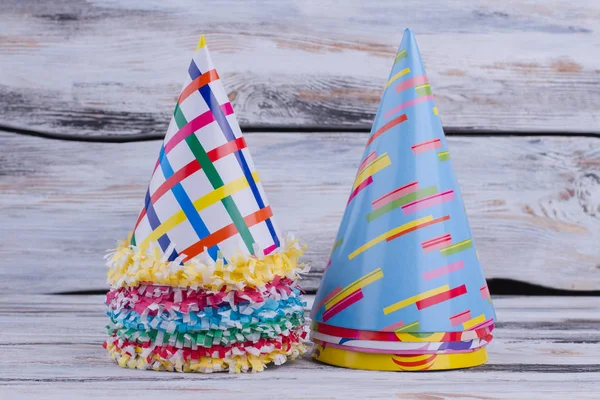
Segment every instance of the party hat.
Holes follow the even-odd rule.
[[[306,350],[301,340],[305,337],[303,306],[297,281],[304,266],[297,262],[302,250],[297,242],[281,236],[231,105],[207,49],[205,40],[202,36],[190,65],[146,193],[143,206],[130,237],[108,256],[108,280],[112,288],[106,298],[110,320],[109,337],[104,346],[121,367],[193,372],[231,371],[261,371],[267,363],[282,364],[288,357],[295,358]]]
[[[318,345],[313,356],[324,362],[354,368],[399,370],[406,369],[445,369],[472,366],[486,361],[485,346],[490,340],[495,315],[474,243],[435,102],[413,33],[406,30],[387,82],[366,148],[358,169],[334,246],[314,304],[312,338]]]

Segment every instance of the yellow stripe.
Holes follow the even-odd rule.
[[[438,115],[439,112],[437,107],[433,107],[433,111],[434,115]]]
[[[467,240],[462,241],[456,244],[446,247],[443,248],[444,251],[447,251],[452,249],[463,245],[469,242],[471,242],[471,239],[467,239]],[[447,151],[445,152],[441,153],[437,153],[440,154],[448,153]]]
[[[364,276],[353,282],[335,296],[325,303],[325,307],[326,311],[341,301],[351,293],[359,289],[364,287],[373,282],[384,277],[381,268],[377,268],[368,274]]]
[[[402,327],[394,331],[395,332],[399,332],[404,331],[409,328],[411,328],[415,326],[419,325],[419,321],[417,321],[415,322],[410,324]]]
[[[428,83],[426,83],[415,87],[415,90],[417,90],[421,88],[429,87],[431,85]]]
[[[467,321],[466,321],[462,324],[464,329],[466,330],[472,327],[480,324],[484,322],[485,320],[485,316],[486,315],[482,314],[478,316]]]
[[[357,249],[348,256],[349,260],[353,259],[353,258],[382,241],[387,239],[387,238],[412,228],[423,223],[428,222],[433,220],[433,217],[431,215],[407,223],[391,230],[373,239]]]
[[[373,161],[368,166],[363,169],[357,177],[354,183],[353,190],[355,189],[370,176],[388,166],[392,164],[387,153],[384,153]]]
[[[249,187],[248,181],[244,176],[216,189],[204,196],[194,201],[193,204],[196,210],[200,211],[220,201],[230,195]],[[180,210],[168,219],[164,221],[153,231],[145,238],[139,247],[143,250],[147,248],[150,242],[155,242],[163,235],[187,219],[187,218],[183,210]],[[259,177],[256,171],[252,174],[255,182],[259,182]]]
[[[440,293],[450,290],[449,285],[445,285],[422,293],[408,298],[396,303],[384,308],[383,311],[386,315],[405,307],[413,304],[422,299],[433,296]]]
[[[409,73],[410,73],[410,68],[405,68],[391,77],[387,83],[386,82],[385,88],[389,87],[394,81],[403,76]]]
[[[202,48],[206,46],[205,36],[203,35],[202,35],[199,40],[197,46],[196,51],[197,51]]]

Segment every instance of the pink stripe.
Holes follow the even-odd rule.
[[[480,324],[475,326],[468,329],[470,331],[480,329],[486,327],[490,325],[493,325],[493,319],[489,319]]]
[[[399,322],[393,324],[386,327],[381,330],[387,332],[392,332],[401,327],[405,325],[403,321],[399,321]]]
[[[412,148],[414,154],[418,154],[422,153],[436,149],[441,148],[441,143],[437,142],[439,143],[434,143],[422,146],[416,148]]]
[[[365,168],[367,164],[371,163],[376,157],[376,153],[377,152],[373,151],[366,157],[360,165],[357,171],[357,176]]]
[[[449,190],[435,195],[429,196],[411,203],[402,206],[403,214],[409,214],[413,212],[446,202],[454,200],[454,194],[453,190]]]
[[[425,280],[429,280],[461,269],[464,267],[464,261],[461,260],[445,266],[425,272],[423,276]]]
[[[451,317],[450,318],[450,322],[453,327],[461,324],[462,323],[471,319],[471,314],[469,310]]]
[[[313,307],[313,311],[314,309],[315,311],[322,307],[325,303],[342,291],[342,287],[340,286],[339,286],[334,289],[325,297],[320,301],[316,307]]]
[[[208,111],[190,121],[177,132],[165,145],[165,153],[169,153],[176,145],[195,132],[215,121],[215,118],[212,111]],[[230,103],[227,103],[220,106],[226,116],[234,113]]]
[[[277,250],[277,245],[275,244],[272,245],[264,249],[264,255],[267,255],[274,251],[276,248]]]
[[[421,346],[422,350],[401,350],[379,349],[374,349],[352,346],[336,344],[317,339],[311,339],[315,343],[327,347],[337,348],[345,350],[363,353],[392,354],[397,356],[410,355],[433,354],[465,353],[469,353],[480,349],[484,345],[475,348],[463,350],[427,350],[428,344]]]
[[[417,181],[410,183],[394,190],[388,193],[372,202],[373,208],[376,209],[383,206],[388,203],[415,191],[419,189],[419,186]]]
[[[441,148],[442,146],[440,139],[436,139],[436,140],[419,144],[417,145],[412,146],[412,150],[414,154],[418,154],[435,149]]]
[[[487,285],[481,288],[480,287],[480,291],[482,298],[482,299],[486,299],[490,297],[490,294],[488,286]]]
[[[324,322],[330,319],[337,314],[353,304],[364,298],[363,294],[361,289],[358,289],[331,308],[323,313],[322,317]]]
[[[416,76],[412,78],[408,79],[397,84],[395,87],[396,92],[399,93],[411,87],[429,82],[426,74],[423,75],[417,76]]]
[[[425,241],[420,244],[424,247],[434,244],[435,244],[440,241],[445,241],[452,238],[450,233],[444,235]]]
[[[423,249],[425,253],[429,253],[440,249],[450,245],[452,244],[452,240],[449,238],[444,241],[432,244],[433,245],[423,246]]]
[[[369,176],[366,180],[361,183],[351,194],[348,200],[348,204],[347,202],[348,205],[354,197],[361,191],[366,187],[373,182],[373,180],[372,176]]]
[[[402,110],[412,106],[420,103],[429,101],[434,100],[434,96],[433,95],[429,95],[427,96],[417,97],[417,98],[410,100],[399,105],[395,107],[388,111],[384,114],[384,118],[388,118],[392,115]]]

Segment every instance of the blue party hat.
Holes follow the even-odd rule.
[[[314,324],[364,331],[397,332],[464,332],[493,326],[495,315],[469,224],[430,84],[412,31],[406,30],[383,93],[382,98],[349,198],[333,249],[313,307]]]

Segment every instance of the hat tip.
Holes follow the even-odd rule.
[[[204,35],[201,35],[197,45],[196,51],[206,46],[206,42],[205,37]]]

